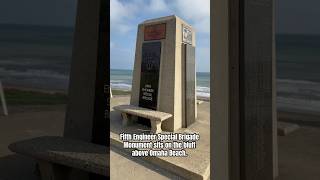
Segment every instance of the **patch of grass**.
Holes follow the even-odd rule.
[[[115,95],[130,95],[131,93],[131,91],[126,91],[116,90],[112,90],[112,94]]]
[[[29,91],[25,90],[13,89],[7,89],[5,90],[5,94],[6,100],[8,105],[51,105],[66,104],[67,102],[67,95],[62,93],[53,93],[53,94],[42,92]],[[131,93],[130,91],[112,90],[113,95],[130,95]]]
[[[13,89],[7,89],[9,90],[5,90],[5,94],[7,103],[10,105],[49,105],[66,104],[67,102],[67,96],[66,94],[58,93],[51,94],[47,93],[28,91]]]

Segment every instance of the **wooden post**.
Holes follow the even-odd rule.
[[[211,22],[213,34],[211,36],[212,47],[211,82],[211,93],[213,97],[211,103],[211,138],[212,156],[211,163],[213,179],[226,180],[270,180],[277,176],[277,143],[275,95],[275,67],[274,44],[274,0],[265,0],[261,1],[251,0],[214,0],[212,4],[213,5]]]
[[[8,115],[7,104],[6,103],[5,96],[2,84],[1,80],[0,83],[0,93],[2,105],[4,114],[6,117]]]

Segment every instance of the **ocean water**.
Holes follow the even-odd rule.
[[[110,76],[110,81],[112,90],[113,89],[120,90],[129,91],[131,90],[132,80],[132,70],[127,70],[111,69]],[[203,97],[210,97],[210,73],[208,72],[197,72],[197,95]]]
[[[73,28],[17,25],[0,25],[0,78],[5,86],[15,86],[48,90],[59,90],[66,91],[68,86],[73,37]],[[279,109],[291,111],[315,111],[320,112],[320,36],[296,35],[277,35],[277,48],[277,104]],[[113,89],[126,90],[131,90],[132,70],[115,70],[114,68],[111,72],[111,86]],[[210,97],[210,86],[209,73],[203,72],[197,72],[197,92],[198,96]]]
[[[32,88],[60,90],[66,90],[68,85],[68,79],[70,67],[72,49],[73,33],[73,28],[50,27],[15,25],[0,25],[0,78],[5,86],[18,86]]]

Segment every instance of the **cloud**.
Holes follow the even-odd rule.
[[[146,9],[150,10],[148,11],[150,12],[157,13],[167,11],[169,9],[167,3],[163,0],[150,0],[150,3],[146,5]]]
[[[201,33],[205,33],[209,34],[210,32],[210,18],[205,18],[199,21],[194,23],[194,26],[196,30],[197,31]]]
[[[169,9],[165,0],[135,0],[127,1],[115,0],[111,0],[110,3],[110,13],[111,27],[114,31],[115,32],[126,33],[133,29],[134,29],[135,25],[132,24],[132,20],[143,13],[154,14],[167,11]]]
[[[115,46],[115,45],[111,40],[110,42],[110,48],[114,48]]]
[[[110,3],[110,17],[111,27],[115,32],[126,33],[133,27],[129,24],[128,23],[130,19],[135,13],[136,9],[136,5],[132,3],[124,3],[119,0],[111,0]]]
[[[111,35],[112,43],[109,44],[112,49],[111,54],[111,62],[112,68],[122,68],[120,67],[132,69],[134,55],[136,32],[137,24],[147,19],[176,14],[189,23],[196,29],[197,37],[196,41],[197,45],[196,51],[197,67],[197,71],[209,71],[210,55],[210,13],[210,0],[111,0]]]
[[[174,5],[176,9],[182,16],[188,20],[192,21],[192,23],[197,31],[200,32],[209,33],[210,31],[210,0],[176,0],[175,4]]]
[[[210,48],[208,47],[197,47],[196,50],[196,61],[197,71],[208,72],[210,71]]]

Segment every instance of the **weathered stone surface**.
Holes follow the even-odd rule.
[[[55,137],[45,136],[41,137],[17,142],[9,145],[9,149],[14,152],[28,156],[39,160],[48,162],[67,166],[93,173],[105,176],[109,176],[109,154],[108,154],[105,146],[103,146],[76,140],[60,137]]]
[[[172,115],[168,113],[152,110],[146,108],[142,108],[137,106],[129,105],[121,105],[113,107],[116,110],[127,113],[133,115],[145,118],[150,119],[157,121],[163,121],[171,117],[172,117]]]
[[[190,46],[195,47],[195,30],[189,25],[181,19],[174,15],[145,21],[138,26],[138,31],[137,35],[135,59],[133,73],[131,100],[129,104],[172,114],[172,117],[163,123],[162,128],[167,131],[175,131],[183,127],[186,123],[185,117],[190,115],[185,110],[185,80],[185,73],[186,59],[183,55],[183,47],[184,43],[182,39],[183,35],[183,27],[188,28],[189,32],[188,39],[189,37],[188,43]],[[196,109],[195,91],[192,91],[193,95],[188,97],[194,97],[191,103],[194,103],[194,105],[189,104],[190,108],[193,106]],[[151,45],[151,43],[159,43],[152,48],[147,48],[146,44]],[[190,70],[196,71],[194,65],[189,67],[190,76],[192,75]],[[191,81],[188,87],[192,86],[195,90],[196,84]],[[148,67],[154,71],[145,71],[144,67]],[[145,97],[143,101],[141,101],[141,97]],[[196,117],[196,113],[191,113],[195,115],[192,115]],[[152,39],[154,40],[152,42],[148,41]],[[157,68],[150,68],[152,67],[159,67]]]
[[[76,23],[74,35],[74,41],[70,75],[68,98],[69,99],[66,114],[66,118],[64,132],[64,137],[72,138],[104,145],[108,144],[109,139],[105,138],[109,131],[108,126],[109,120],[108,105],[109,91],[108,93],[109,79],[109,66],[107,54],[108,49],[106,45],[110,42],[107,37],[109,33],[109,29],[107,27],[107,1],[99,0],[95,1],[87,0],[79,0],[78,5]]]
[[[211,162],[213,174],[213,179],[226,179],[267,180],[271,179],[277,175],[277,137],[276,106],[275,102],[276,98],[275,77],[274,32],[273,0],[257,0],[231,1],[217,0],[212,3],[213,9],[212,28],[213,30],[211,51],[212,55],[211,72],[214,72],[211,76],[211,92],[213,97],[211,109],[212,127],[211,131],[212,151],[212,157]]]
[[[175,132],[178,133],[198,133],[202,136],[199,141],[197,141],[197,149],[186,149],[188,156],[186,157],[144,157],[134,158],[144,161],[148,162],[158,167],[180,176],[184,179],[194,179],[205,180],[209,179],[210,173],[210,133],[209,129],[210,125],[210,115],[209,111],[210,107],[210,102],[203,102],[198,109],[198,119],[193,125],[188,128],[182,128]],[[123,149],[123,142],[119,139],[119,134],[123,132],[140,134],[141,133],[145,133],[149,128],[140,124],[134,124],[131,126],[122,126],[121,121],[121,117],[120,113],[114,110],[114,107],[122,104],[126,104],[130,102],[130,97],[126,96],[116,96],[110,100],[110,129],[111,129],[110,133],[111,147],[115,147],[131,156],[131,151],[127,149]],[[114,168],[114,165],[118,163],[111,161],[111,168]],[[164,130],[163,134],[164,133],[169,133]],[[152,176],[148,179],[154,179]]]

